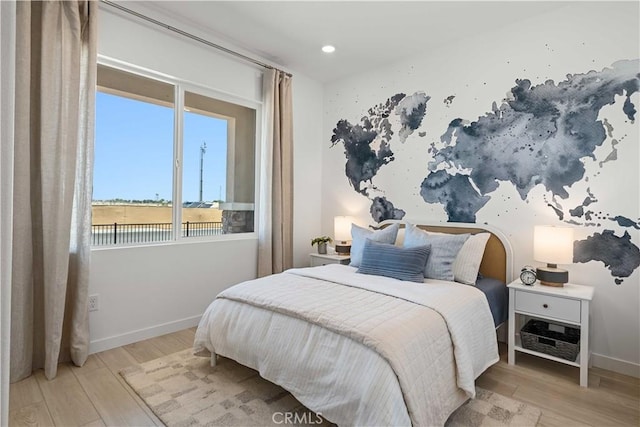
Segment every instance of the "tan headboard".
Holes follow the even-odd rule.
[[[446,224],[415,224],[420,228],[427,231],[454,234],[461,234],[468,233],[475,234],[483,232],[487,232],[491,235],[487,243],[480,267],[480,274],[485,277],[495,278],[509,284],[512,278],[511,263],[511,249],[509,244],[505,237],[501,235],[498,231],[482,228],[482,226],[477,224],[458,224],[448,223]],[[397,222],[404,228],[404,223],[397,221],[386,221],[380,224],[380,229]]]

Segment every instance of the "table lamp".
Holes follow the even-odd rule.
[[[335,252],[339,254],[349,254],[351,246],[350,242],[351,240],[351,226],[354,218],[347,216],[335,216],[334,219],[334,232],[335,248]]]
[[[563,287],[564,283],[568,283],[568,271],[557,267],[558,264],[571,264],[573,261],[573,229],[568,227],[540,226],[534,226],[534,260],[541,262],[547,263],[547,267],[540,267],[536,269],[536,275],[541,284],[546,286]]]

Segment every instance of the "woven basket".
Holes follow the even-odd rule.
[[[564,327],[565,331],[564,333],[549,330],[549,323],[544,321],[532,319],[528,321],[520,331],[521,339],[523,348],[543,353],[571,361],[575,361],[579,352],[580,330],[576,328]]]

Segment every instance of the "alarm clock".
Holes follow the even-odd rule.
[[[537,278],[536,274],[536,270],[533,266],[525,265],[521,270],[520,274],[520,278],[521,282],[525,285],[531,286],[536,282]]]

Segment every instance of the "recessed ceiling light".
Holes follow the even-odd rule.
[[[322,47],[322,51],[326,53],[331,53],[335,51],[335,47],[331,45],[326,45]]]

